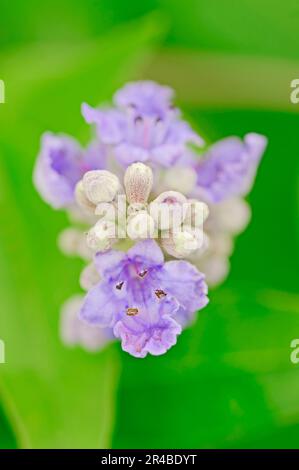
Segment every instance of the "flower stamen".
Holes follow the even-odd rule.
[[[143,278],[147,275],[148,271],[146,270],[144,270],[138,273],[139,278],[140,277]]]
[[[155,295],[160,299],[165,297],[167,295],[164,291],[160,289],[156,289],[155,291]]]
[[[139,311],[138,308],[127,308],[126,313],[129,316],[133,316],[137,315]]]

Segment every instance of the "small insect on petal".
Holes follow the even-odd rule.
[[[116,286],[116,289],[121,290],[123,286],[124,282],[125,281],[123,281],[119,282]]]

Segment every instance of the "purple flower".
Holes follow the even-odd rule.
[[[56,209],[70,206],[74,201],[74,189],[77,182],[81,179],[85,172],[95,169],[102,169],[105,165],[105,151],[99,143],[94,142],[85,150],[82,149],[75,139],[68,136],[59,134],[46,133],[42,136],[41,143],[41,147],[34,171],[34,184],[44,200]]]
[[[245,136],[244,141],[236,137],[229,137],[218,142],[211,147],[196,166],[197,176],[197,186],[198,192],[210,202],[216,203],[233,196],[246,195],[251,188],[255,177],[257,168],[267,143],[267,138],[260,134],[250,133]]]
[[[87,123],[95,124],[100,141],[111,146],[117,161],[125,166],[138,161],[141,162],[150,161],[159,166],[168,167],[179,162],[188,150],[187,143],[202,145],[203,141],[191,128],[186,122],[179,119],[179,111],[171,106],[172,90],[151,82],[138,82],[129,84],[117,92],[113,100],[118,108],[100,109],[95,109],[86,104],[82,104],[82,113]]]
[[[186,122],[179,120],[173,119],[173,116],[169,116],[162,120],[151,115],[141,116],[143,115],[136,116],[135,111],[129,110],[125,112],[112,109],[104,110],[100,110],[92,108],[86,104],[83,104],[82,109],[83,115],[87,122],[96,124],[97,131],[100,139],[103,143],[110,145],[118,162],[125,166],[135,162],[143,162],[150,161],[160,166],[168,167],[178,162],[187,149],[187,143],[193,143],[197,145],[202,145],[203,141],[190,127]]]
[[[172,105],[172,101],[174,94],[173,90],[167,86],[162,86],[152,81],[140,81],[126,84],[126,85],[115,93],[113,101],[118,108],[130,108],[134,110],[136,116],[152,116],[160,119],[164,119],[169,111],[175,111]]]
[[[144,357],[149,353],[155,355],[163,354],[176,343],[176,338],[181,332],[182,326],[193,317],[195,311],[204,307],[207,303],[207,287],[202,274],[188,262],[182,261],[172,261],[164,263],[163,254],[156,242],[152,240],[146,240],[138,243],[126,253],[110,249],[107,253],[98,253],[95,257],[95,263],[102,280],[87,293],[80,315],[82,319],[90,324],[105,327],[113,327],[114,335],[122,340],[122,349],[137,357]]]

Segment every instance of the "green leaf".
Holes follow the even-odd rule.
[[[17,446],[16,440],[10,425],[6,417],[2,408],[1,406],[0,409],[0,449],[15,449]]]
[[[245,0],[236,3],[230,0],[214,0],[214,2],[203,0],[199,3],[197,0],[189,0],[183,8],[180,0],[163,0],[163,8],[171,20],[172,26],[167,42],[172,45],[178,45],[200,50],[215,50],[223,53],[229,51],[235,54],[246,55],[258,55],[264,57],[275,56],[298,59],[298,39],[296,35],[296,22],[298,7],[296,0],[289,0],[285,2],[283,9],[276,8],[272,0]]]
[[[290,341],[299,336],[299,296],[266,290],[254,291],[248,289],[241,294],[240,286],[232,286],[212,292],[210,305],[200,313],[196,325],[182,333],[177,345],[164,356],[147,358],[139,361],[128,356],[124,357],[123,375],[120,385],[117,427],[114,436],[113,444],[117,448],[189,448],[246,447],[263,446],[265,436],[281,432],[280,446],[288,446],[287,433],[283,434],[283,428],[297,424],[299,409],[297,394],[299,383],[298,367],[290,362]],[[296,442],[298,447],[299,440],[298,436]]]
[[[0,184],[1,222],[0,245],[0,289],[1,301],[0,338],[5,342],[6,364],[0,364],[0,389],[6,414],[10,419],[20,446],[38,448],[106,447],[110,445],[110,437],[114,420],[115,391],[118,380],[119,362],[115,344],[99,354],[89,354],[79,350],[68,350],[60,342],[58,332],[59,306],[68,296],[78,291],[79,261],[64,258],[56,249],[55,240],[60,229],[67,224],[65,216],[54,212],[41,201],[32,186],[32,169],[37,151],[40,134],[47,129],[87,136],[88,129],[80,115],[80,104],[84,99],[94,105],[100,101],[109,99],[114,88],[134,75],[136,68],[142,64],[143,58],[158,39],[161,29],[154,16],[114,31],[104,37],[91,42],[76,44],[49,44],[32,46],[1,57],[5,72],[6,102],[0,109],[1,136],[0,141]]]

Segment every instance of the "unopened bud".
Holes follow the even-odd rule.
[[[203,240],[203,232],[199,229],[195,230],[190,227],[179,231],[164,233],[161,239],[161,244],[165,251],[172,256],[178,258],[183,258],[189,256],[193,252],[201,247]]]
[[[106,170],[93,170],[95,171],[90,171],[84,174],[83,179],[83,187],[86,195],[89,200],[96,205],[102,202],[111,202],[119,191],[120,189],[120,185],[119,180],[116,175]]]
[[[154,238],[155,230],[155,223],[152,217],[145,211],[142,211],[138,213],[129,217],[127,227],[127,231],[128,235],[132,240],[150,238]]]
[[[127,211],[128,216],[134,215],[138,213],[139,212],[148,210],[147,209],[147,204],[138,203],[134,203],[129,205]]]
[[[58,238],[58,245],[61,251],[65,254],[69,256],[78,256],[84,259],[88,260],[92,257],[92,253],[86,244],[84,233],[83,231],[72,227],[69,227],[61,232]]]
[[[229,233],[225,232],[220,232],[219,234],[215,234],[211,237],[210,248],[211,253],[221,256],[229,256],[232,254],[233,248],[233,238]]]
[[[93,228],[88,231],[86,239],[86,242],[90,249],[94,251],[105,251],[111,248],[113,242],[114,242],[116,234],[115,235],[116,229],[115,225],[113,222],[105,220],[106,219],[101,219]]]
[[[128,202],[131,204],[139,203],[143,204],[147,202],[153,183],[153,174],[151,168],[147,166],[142,163],[138,162],[133,164],[128,167],[125,173],[124,178],[124,183]]]
[[[184,194],[190,194],[192,191],[196,183],[197,177],[195,170],[191,168],[187,167],[174,167],[166,170],[163,180],[163,186],[166,188],[170,188],[173,190],[178,191]]]
[[[243,231],[247,225],[250,219],[251,215],[251,211],[250,207],[246,201],[239,197],[235,197],[226,200],[212,207],[211,216],[211,224],[209,223],[210,219],[206,222],[213,227],[213,230],[224,231],[228,232],[232,234],[237,234]]]
[[[204,232],[202,232],[202,240],[199,247],[194,251],[190,252],[189,256],[185,256],[192,262],[197,261],[201,259],[209,253],[210,253],[210,239],[208,235]]]
[[[192,227],[201,227],[207,218],[209,214],[209,209],[206,203],[198,201],[199,200],[193,199],[189,199],[188,202],[188,206],[184,223]]]
[[[77,184],[75,188],[75,197],[76,201],[81,208],[85,211],[89,213],[94,213],[95,209],[95,205],[88,199],[85,193],[82,180],[77,183]]]
[[[116,221],[117,219],[117,205],[113,203],[103,202],[97,205],[95,209],[95,215],[97,215],[100,219],[104,218],[103,219],[111,221]]]
[[[150,213],[159,229],[164,230],[170,229],[174,231],[181,225],[184,220],[186,216],[187,208],[187,201],[186,197],[182,194],[178,192],[174,191],[167,191],[160,194],[150,205]]]
[[[90,263],[83,269],[80,275],[80,284],[81,288],[87,291],[91,289],[93,287],[100,281],[100,276],[94,264],[95,263]]]
[[[93,352],[101,350],[110,340],[107,329],[98,328],[90,325],[80,320],[78,316],[84,301],[84,297],[81,295],[75,295],[62,305],[60,320],[60,335],[63,343],[67,346],[71,347],[79,345],[88,351]]]
[[[216,256],[209,256],[195,264],[200,271],[205,273],[205,278],[208,286],[213,287],[223,282],[227,276],[229,272],[230,266],[229,259],[224,256],[220,256],[214,255]]]

